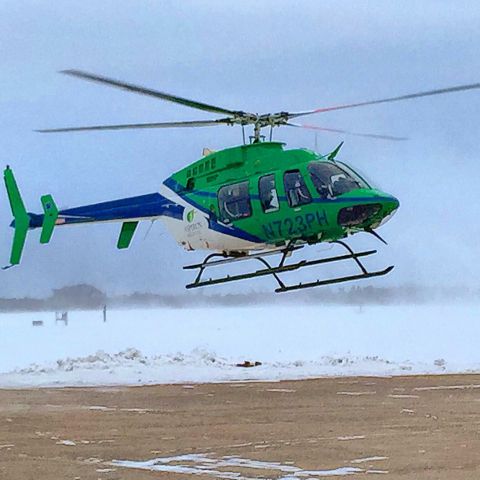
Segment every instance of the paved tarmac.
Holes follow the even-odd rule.
[[[75,388],[20,390],[0,390],[0,479],[140,480],[153,479],[292,479],[384,477],[390,479],[480,479],[480,375],[441,375],[383,378],[328,378],[285,382],[176,385],[106,388]]]

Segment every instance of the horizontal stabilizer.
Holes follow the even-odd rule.
[[[135,221],[136,222],[123,222],[122,227],[118,241],[117,246],[118,249],[127,249],[130,245],[134,234],[139,222]]]
[[[58,216],[59,211],[51,195],[45,195],[41,197],[41,200],[44,212],[44,216],[40,240],[40,243],[45,244],[49,243],[52,236],[53,232]]]

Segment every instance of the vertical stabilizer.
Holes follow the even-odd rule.
[[[10,260],[10,264],[7,268],[19,264],[21,259],[30,222],[30,218],[26,210],[22,199],[12,170],[8,165],[4,171],[4,179],[8,197],[14,221],[13,225],[15,230],[11,254]]]

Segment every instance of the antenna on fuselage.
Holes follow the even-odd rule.
[[[327,160],[334,161],[336,157],[344,143],[344,141],[343,141],[327,156]]]

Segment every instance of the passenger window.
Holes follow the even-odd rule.
[[[312,199],[304,180],[299,170],[293,170],[284,173],[284,181],[285,191],[290,207],[297,207],[306,204],[310,203]]]
[[[271,174],[261,177],[259,180],[259,195],[262,208],[265,213],[275,212],[279,210],[279,201],[275,183],[275,174]]]
[[[220,216],[220,220],[227,223],[230,221],[248,217],[252,214],[249,191],[248,181],[222,187],[218,192],[218,197]]]

